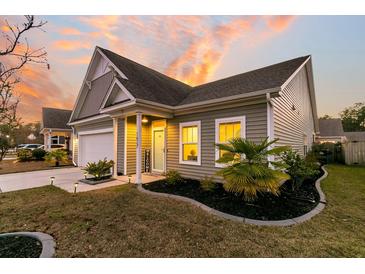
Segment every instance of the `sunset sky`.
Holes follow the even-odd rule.
[[[78,93],[95,45],[110,49],[126,57],[192,85],[197,85],[303,55],[312,54],[313,60],[316,94],[319,115],[328,114],[335,116],[345,107],[357,102],[365,101],[365,75],[364,71],[365,55],[365,16],[243,16],[239,17],[219,16],[40,16],[36,18],[49,21],[44,27],[44,32],[35,30],[26,35],[33,48],[45,47],[50,65],[50,71],[43,66],[29,66],[21,74],[22,83],[18,87],[18,91],[21,96],[20,114],[24,122],[31,122],[39,120],[42,106],[71,109]],[[5,32],[4,23],[5,18],[11,23],[19,23],[23,21],[22,16],[0,16],[0,29]]]

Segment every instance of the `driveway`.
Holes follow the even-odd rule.
[[[53,176],[55,177],[54,185],[55,185],[66,190],[72,190],[75,182],[83,178],[83,173],[81,169],[76,167],[70,168],[65,168],[46,170],[17,173],[0,175],[0,187],[2,192],[7,192],[12,191],[32,188],[44,186],[50,184],[50,177]]]

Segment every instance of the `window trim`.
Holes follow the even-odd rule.
[[[192,165],[201,166],[201,122],[200,120],[198,121],[185,122],[179,123],[179,164]],[[183,127],[187,127],[188,126],[197,126],[198,134],[198,139],[197,143],[198,149],[197,157],[197,161],[184,161],[182,157],[183,153],[182,146],[183,148],[182,137],[182,131]]]
[[[246,138],[246,116],[244,115],[242,116],[229,117],[223,118],[215,119],[215,144],[219,144],[219,125],[223,123],[227,123],[240,122],[241,124],[241,136],[242,138]],[[216,162],[219,158],[219,150],[216,146],[215,148],[215,160]],[[215,162],[215,167],[220,168],[222,168],[226,166],[226,164],[223,164]]]

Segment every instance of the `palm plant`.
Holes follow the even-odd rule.
[[[68,161],[68,155],[67,151],[59,149],[50,152],[46,154],[45,159],[45,161],[54,164],[57,168],[60,164],[61,163],[67,163]]]
[[[278,139],[269,142],[268,137],[259,144],[258,144],[246,139],[237,137],[239,138],[233,138],[226,144],[216,144],[217,148],[224,151],[223,155],[216,162],[225,164],[225,167],[218,171],[218,175],[222,176],[224,180],[224,187],[226,191],[244,195],[243,196],[244,200],[251,201],[256,199],[258,193],[270,192],[275,195],[280,195],[279,190],[282,181],[290,177],[286,174],[281,172],[280,168],[283,164],[279,161],[269,161],[268,156],[278,156],[289,148],[287,147],[278,147],[270,148],[271,145],[278,141]],[[276,169],[271,168],[270,165],[278,168]]]

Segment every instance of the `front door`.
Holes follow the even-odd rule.
[[[165,170],[164,165],[165,167],[164,161],[165,163],[165,132],[164,128],[155,128],[154,130],[153,128],[153,133],[152,160],[152,171],[160,172],[164,172]]]

